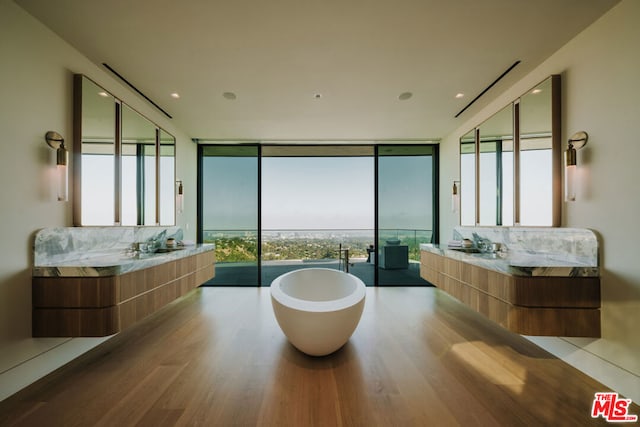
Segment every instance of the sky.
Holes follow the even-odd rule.
[[[262,226],[263,230],[374,229],[374,157],[262,157]],[[257,195],[257,157],[204,157],[204,229],[244,230],[256,228]],[[431,229],[431,162],[422,157],[380,157],[379,172],[384,179],[380,179],[380,228]]]
[[[263,157],[262,172],[262,225],[264,229],[373,229],[374,221],[374,191],[373,178],[374,164],[373,157],[303,157],[299,158],[279,157]]]

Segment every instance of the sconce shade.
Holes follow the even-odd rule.
[[[459,183],[459,181],[455,181],[453,182],[452,195],[452,212],[455,213],[459,212],[460,208],[460,196],[458,187]]]
[[[577,160],[577,150],[587,144],[588,136],[586,132],[576,132],[569,140],[567,149],[564,154],[565,156],[565,170],[564,179],[565,201],[575,201],[576,199]]]
[[[178,190],[176,196],[176,204],[178,212],[181,213],[184,211],[184,199],[183,188],[183,184],[181,180],[177,180],[179,181],[176,181],[178,185]]]
[[[575,164],[571,165],[567,165],[565,169],[565,201],[575,201],[576,197],[575,186],[576,165]]]
[[[64,151],[64,155],[65,159],[64,163],[58,163],[56,172],[58,177],[58,201],[68,201],[68,169],[66,160],[68,156],[68,152],[62,148]],[[58,157],[60,157],[60,153],[61,149],[58,149]]]
[[[45,140],[50,147],[56,150],[56,175],[58,196],[57,197],[58,201],[68,201],[68,152],[64,144],[64,138],[59,133],[52,131],[48,131],[45,135]]]

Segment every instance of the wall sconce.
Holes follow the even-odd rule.
[[[575,201],[576,197],[575,185],[576,175],[576,167],[577,161],[576,150],[580,149],[586,145],[588,138],[588,133],[581,131],[572,135],[568,142],[568,146],[565,152],[565,173],[564,177],[565,181],[565,201]]]
[[[460,181],[453,181],[452,196],[452,212],[457,214],[460,210]]]
[[[178,212],[178,213],[182,213],[184,210],[184,202],[183,185],[182,180],[177,180],[176,183],[178,187],[176,195],[176,204]]]
[[[64,139],[59,133],[52,131],[48,131],[45,135],[45,140],[50,147],[56,150],[56,162],[57,168],[56,172],[58,184],[58,201],[68,201],[68,152],[64,144]]]

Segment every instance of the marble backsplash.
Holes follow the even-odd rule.
[[[148,242],[152,240],[163,242],[168,238],[172,237],[179,241],[183,239],[183,233],[181,227],[133,227],[71,227],[45,228],[37,232],[34,243],[34,266],[53,265],[80,258],[85,259],[100,257],[122,251],[126,251],[135,242]]]
[[[592,230],[573,228],[499,227],[455,227],[453,235],[454,240],[469,239],[477,246],[482,239],[503,244],[511,257],[518,256],[543,256],[549,259],[562,260],[581,265],[599,267],[598,239]]]

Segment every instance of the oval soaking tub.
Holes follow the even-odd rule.
[[[271,285],[271,300],[276,319],[286,337],[297,349],[311,356],[322,356],[335,352],[346,343],[359,323],[364,307],[366,288],[362,281],[351,274],[336,270],[324,268],[308,268],[288,272],[274,279]]]

